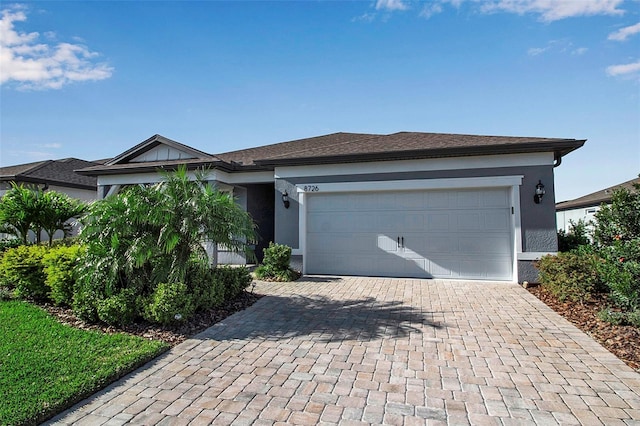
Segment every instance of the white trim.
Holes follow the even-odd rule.
[[[554,155],[552,152],[513,154],[426,159],[385,161],[358,163],[275,167],[275,178],[288,178],[320,176],[371,174],[430,171],[495,168],[506,167],[523,167],[528,166],[551,165],[554,161]]]
[[[557,252],[520,252],[517,256],[517,260],[522,261],[533,261],[540,260],[542,256],[551,255],[557,255]]]
[[[522,251],[522,237],[521,220],[520,197],[520,185],[513,185],[511,188],[511,202],[513,211],[512,217],[513,243],[513,269],[514,273],[513,280],[517,282],[518,276],[518,256]]]
[[[307,216],[305,198],[305,192],[299,192],[298,195],[299,210],[298,208],[299,216],[298,220],[299,222],[299,231],[298,229],[299,237],[298,247],[297,251],[303,256],[302,261],[303,261],[302,268],[304,274],[306,270],[307,259],[306,252],[306,241],[307,225],[306,220]]]
[[[229,173],[215,169],[206,174],[208,181],[217,181],[228,184],[257,183],[265,183],[274,182],[274,177],[273,172],[269,171],[236,173]],[[104,175],[98,176],[98,185],[139,184],[162,182],[163,178],[161,173],[155,172],[137,173],[130,173],[114,175]],[[195,179],[195,171],[187,171],[188,175],[191,180]]]
[[[520,257],[522,249],[520,204],[520,193],[519,188],[524,176],[519,175],[507,176],[468,178],[432,179],[414,180],[376,181],[343,182],[339,183],[309,183],[296,185],[299,205],[299,235],[298,252],[303,255],[303,274],[306,273],[307,248],[306,244],[307,210],[305,200],[305,194],[324,193],[356,192],[420,190],[480,188],[495,187],[510,187],[511,202],[513,210],[511,229],[513,237],[513,254],[512,281],[517,283],[518,275],[517,260],[521,260]]]
[[[297,256],[302,256],[303,254],[302,250],[300,249],[292,249],[292,253],[290,254]]]
[[[296,184],[298,194],[309,193],[350,192],[387,191],[410,190],[445,189],[479,188],[490,187],[499,187],[518,186],[522,184],[523,175],[518,176],[506,176],[462,178],[431,179],[409,180],[375,181],[344,182],[334,183],[315,183],[311,182],[302,184]]]
[[[273,183],[275,180],[273,171],[245,172],[230,173],[220,170],[215,170],[216,179],[220,181],[231,184],[254,183]]]

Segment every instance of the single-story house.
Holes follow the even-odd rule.
[[[550,138],[512,137],[405,132],[390,134],[338,133],[211,155],[156,134],[102,165],[83,168],[80,173],[98,178],[98,198],[114,193],[124,185],[150,183],[160,181],[159,169],[168,170],[184,164],[190,169],[210,167],[210,180],[222,190],[231,192],[237,200],[256,220],[261,238],[256,248],[257,256],[270,241],[292,246],[294,258],[305,274],[407,277],[520,281],[536,281],[537,273],[531,262],[544,254],[557,252],[554,189],[554,169],[564,156],[583,145],[585,140]]]
[[[588,223],[594,219],[594,215],[600,208],[602,204],[610,204],[612,195],[615,189],[621,188],[625,188],[629,190],[634,190],[634,184],[640,184],[640,178],[635,178],[620,184],[609,187],[572,200],[563,201],[556,204],[556,210],[557,230],[562,230],[569,231],[572,220],[575,224],[580,220]]]
[[[58,160],[47,160],[11,166],[0,167],[0,197],[10,190],[12,182],[32,187],[38,187],[44,190],[54,190],[68,195],[73,198],[85,201],[95,200],[97,195],[97,177],[84,175],[76,173],[77,169],[103,164],[106,160],[96,161],[88,161],[75,158],[67,158]],[[63,233],[59,230],[54,238],[61,238]],[[0,234],[0,239],[7,236]],[[32,241],[36,239],[33,235]]]

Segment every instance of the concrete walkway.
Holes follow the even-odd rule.
[[[251,308],[228,318],[54,419],[53,424],[163,424],[172,425],[195,424],[363,424],[422,425],[426,424],[475,425],[531,424],[640,425],[640,376],[517,284],[457,281],[319,277],[288,284],[257,283],[256,291],[267,295]]]

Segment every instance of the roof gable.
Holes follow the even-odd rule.
[[[207,160],[216,160],[215,157],[204,152],[156,134],[150,138],[137,145],[105,163],[107,166],[131,163],[150,163],[180,160],[192,160],[196,159]]]

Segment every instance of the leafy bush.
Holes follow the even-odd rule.
[[[269,247],[264,249],[264,257],[263,262],[255,271],[257,278],[275,281],[292,281],[298,278],[299,274],[290,267],[291,251],[291,247],[285,245],[277,244],[270,242]]]
[[[10,248],[16,248],[22,245],[22,241],[20,239],[16,238],[5,238],[0,240],[0,253],[4,252],[5,251]]]
[[[96,308],[97,316],[100,320],[110,325],[115,325],[119,326],[129,324],[135,320],[138,316],[138,311],[136,301],[136,294],[127,288],[119,293],[101,300],[97,304]]]
[[[640,185],[634,184],[634,191],[623,188],[614,190],[610,205],[603,205],[595,215],[594,242],[600,255],[605,261],[600,268],[600,272],[610,291],[609,300],[621,311],[616,314],[622,321],[632,324],[640,323],[638,319],[640,315]]]
[[[22,297],[38,299],[44,299],[48,297],[49,289],[45,282],[45,275],[44,271],[43,258],[47,251],[47,248],[37,245],[28,246],[24,245],[14,248],[8,249],[4,254],[0,260],[0,285],[10,288],[15,288],[18,296]]]
[[[192,294],[186,284],[182,283],[160,283],[152,295],[144,310],[144,318],[150,321],[162,324],[168,324],[183,320],[189,319],[193,314],[195,310],[195,305]]]
[[[80,267],[78,292],[74,297],[74,311],[84,319],[93,320],[97,317],[105,317],[121,304],[117,298],[105,304],[101,302],[118,294],[124,289],[130,290],[142,300],[157,304],[147,309],[140,305],[137,314],[163,319],[162,305],[172,304],[171,295],[178,287],[166,287],[186,285],[190,294],[200,294],[204,300],[194,307],[214,306],[224,300],[216,286],[213,272],[209,272],[209,259],[203,245],[206,241],[221,244],[235,252],[243,252],[255,238],[255,226],[249,214],[241,209],[229,195],[219,192],[208,184],[205,171],[197,171],[195,180],[191,180],[186,168],[182,167],[175,172],[165,174],[163,182],[143,187],[132,185],[118,194],[92,204],[83,222],[84,227],[79,237],[88,248]],[[160,283],[165,283],[161,290]]]
[[[574,252],[560,253],[556,256],[548,255],[543,257],[537,262],[537,266],[540,271],[540,277],[542,285],[549,289],[560,301],[568,300],[581,303],[587,301],[593,294],[604,290],[599,272],[598,273],[598,265],[603,261],[595,254],[585,251],[581,253]]]
[[[568,232],[564,230],[560,230],[558,233],[558,251],[565,252],[576,249],[580,246],[589,244],[588,232],[586,223],[582,220],[578,220],[577,222],[570,221],[570,226]]]
[[[241,294],[252,282],[252,278],[247,268],[243,266],[236,267],[226,266],[219,266],[213,270],[213,280],[218,283],[215,287],[221,287],[224,292],[224,300],[230,300]]]
[[[44,272],[46,276],[45,281],[46,285],[50,287],[50,298],[58,305],[71,306],[73,301],[74,288],[76,280],[75,266],[84,249],[80,245],[68,246],[61,246],[50,249],[43,257]]]

